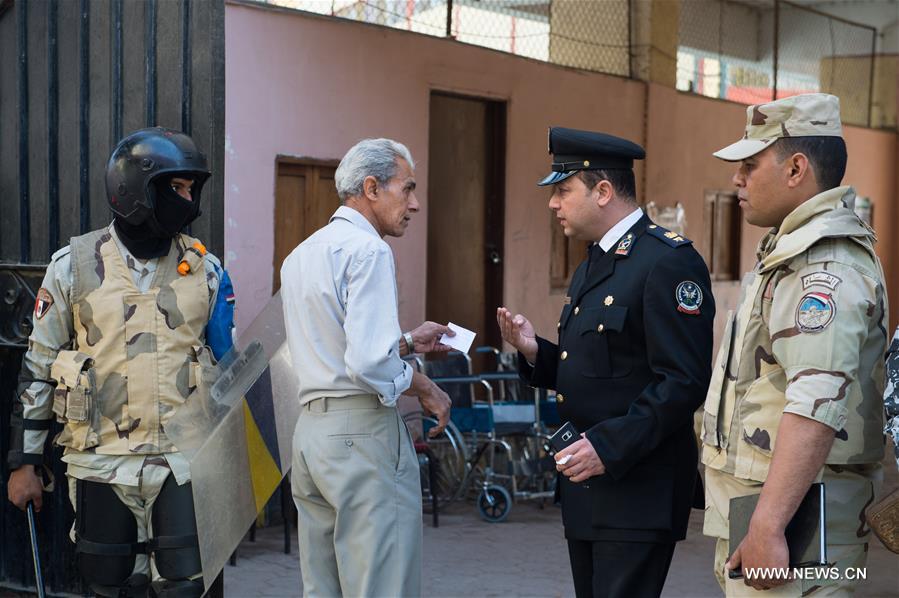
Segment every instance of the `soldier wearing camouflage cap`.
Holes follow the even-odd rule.
[[[23,362],[18,400],[13,409],[8,496],[22,510],[30,500],[40,510],[43,490],[37,468],[43,464],[45,441],[54,418],[64,426],[53,442],[64,449],[69,495],[76,514],[72,533],[79,571],[95,593],[102,596],[146,596],[149,589],[157,596],[200,596],[203,591],[188,462],[166,436],[165,426],[179,406],[212,380],[214,361],[232,347],[233,293],[227,273],[198,240],[180,232],[200,214],[200,192],[209,175],[205,158],[188,135],[161,127],[132,132],[115,147],[107,166],[105,191],[115,219],[110,226],[70,239],[70,244],[53,254],[34,307],[33,330]]]
[[[880,488],[883,451],[883,357],[887,344],[887,299],[883,273],[874,249],[875,234],[853,211],[855,193],[851,187],[841,185],[847,157],[840,124],[838,98],[824,94],[807,94],[749,107],[744,138],[714,154],[717,158],[741,163],[733,179],[747,223],[772,228],[759,243],[757,266],[744,277],[739,307],[728,319],[704,409],[702,432],[702,461],[706,468],[706,499],[705,534],[718,538],[714,572],[727,595],[751,594],[764,589],[768,597],[852,592],[854,581],[845,576],[823,576],[818,579],[775,579],[771,576],[748,575],[749,569],[790,566],[784,530],[813,481],[825,483],[827,559],[840,569],[864,566],[870,532],[863,522],[863,512]],[[747,536],[738,546],[729,546],[729,499],[760,493]],[[743,570],[745,579],[731,579],[727,570]]]

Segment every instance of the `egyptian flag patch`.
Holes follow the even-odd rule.
[[[39,290],[36,296],[34,311],[34,315],[35,319],[40,319],[47,313],[54,302],[52,295],[43,287],[39,289]]]
[[[228,304],[233,305],[235,304],[235,295],[232,291],[231,293],[226,294],[225,299]]]

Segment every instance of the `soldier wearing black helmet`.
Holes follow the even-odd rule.
[[[228,275],[200,241],[180,232],[200,214],[202,188],[209,175],[205,157],[187,135],[161,127],[140,130],[124,138],[111,153],[106,172],[107,199],[115,218],[110,226],[74,238],[52,257],[36,301],[28,353],[24,357],[11,434],[9,499],[23,510],[30,500],[40,510],[43,490],[38,468],[43,464],[44,446],[53,418],[64,425],[53,443],[64,448],[69,496],[77,515],[70,535],[76,544],[77,564],[86,582],[100,596],[201,596],[203,589],[188,463],[166,436],[165,426],[177,408],[204,384],[204,374],[230,348],[234,296]]]

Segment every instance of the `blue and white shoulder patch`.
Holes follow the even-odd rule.
[[[647,228],[647,233],[661,240],[672,247],[678,247],[683,245],[692,244],[692,241],[676,233],[655,224],[650,224]]]

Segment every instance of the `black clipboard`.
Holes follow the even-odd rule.
[[[786,528],[785,535],[789,551],[789,568],[817,567],[827,566],[825,488],[824,483],[813,483]],[[729,560],[748,532],[749,524],[758,502],[760,494],[730,499],[729,513]],[[742,578],[742,570],[732,570],[727,573],[731,579]]]

